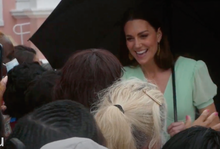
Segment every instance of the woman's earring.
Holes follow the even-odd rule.
[[[131,62],[134,58],[130,52],[129,51],[129,55],[128,56],[130,61],[131,59]]]

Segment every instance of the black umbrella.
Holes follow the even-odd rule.
[[[83,0],[79,1],[73,0],[62,0],[56,8],[44,23],[30,39],[43,53],[54,68],[61,68],[66,61],[70,54],[77,50],[91,48],[104,48],[109,50],[117,56],[120,43],[120,25],[119,23],[123,15],[128,8],[138,6],[146,7],[146,10],[150,9],[160,16],[162,17],[160,19],[167,30],[171,45],[171,50],[175,53],[189,53],[196,56],[196,58],[204,60],[208,64],[211,75],[215,83],[220,84],[219,78],[220,72],[216,64],[220,64],[220,59],[217,53],[219,45],[220,25],[218,18],[220,18],[220,2],[212,0],[195,1],[175,0]]]
[[[105,42],[109,40],[109,36],[113,36],[117,37],[118,26],[117,25],[125,11],[130,7],[137,5],[141,0],[84,0],[80,1],[72,0],[62,0],[45,22],[42,25],[38,30],[30,39],[42,52],[54,68],[61,68],[66,61],[69,56],[73,51],[81,49],[102,47],[102,44],[106,48],[116,51],[115,46],[117,46],[117,38],[111,39],[111,42]],[[107,48],[109,47],[115,47],[113,48]]]
[[[170,26],[167,28],[170,33],[172,49],[176,50],[173,52],[185,52],[196,53],[201,50],[204,46],[219,40],[220,29],[218,29],[220,24],[217,20],[220,15],[220,2],[208,0],[200,2],[193,1],[187,2],[183,0],[119,0],[121,1],[113,0],[110,1],[106,0],[83,0],[79,1],[73,0],[62,0],[52,13],[38,30],[30,39],[43,53],[48,59],[51,64],[54,68],[59,68],[63,65],[70,53],[76,50],[88,48],[95,48],[102,47],[108,49],[117,55],[119,39],[119,22],[126,10],[130,7],[134,7],[140,4],[148,9],[151,9],[160,15],[165,25]],[[206,39],[204,36],[210,36]],[[203,49],[203,53],[207,51]],[[202,42],[207,40],[209,42]]]

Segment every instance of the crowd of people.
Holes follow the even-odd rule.
[[[150,13],[143,13],[139,10],[131,9],[125,15],[123,21],[123,37],[119,55],[119,59],[107,49],[85,49],[73,53],[61,69],[54,69],[49,65],[42,64],[39,60],[34,49],[22,45],[14,46],[4,34],[0,32],[0,42],[3,46],[3,65],[7,67],[0,84],[0,102],[1,106],[0,131],[1,136],[5,138],[4,143],[4,149],[71,149],[75,148],[84,149],[161,149],[220,149],[220,124],[219,117],[214,104],[213,99],[217,93],[217,87],[213,82],[209,74],[206,64],[202,61],[198,61],[182,56],[175,56],[171,53],[166,35],[159,21]],[[11,118],[11,123],[6,123],[6,114]]]

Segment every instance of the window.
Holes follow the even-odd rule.
[[[3,15],[3,5],[2,0],[0,0],[0,26],[4,26]]]

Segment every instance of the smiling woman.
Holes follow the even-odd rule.
[[[148,53],[148,49],[152,54],[151,55],[155,61],[155,62],[160,68],[165,70],[171,68],[172,65],[174,61],[173,58],[172,54],[170,50],[168,42],[167,37],[163,32],[163,28],[160,23],[152,13],[148,14],[148,13],[143,14],[142,12],[134,11],[136,10],[132,10],[125,14],[122,27],[123,33],[126,37],[122,36],[121,48],[119,54],[121,61],[122,59],[122,64],[125,66],[133,66],[137,65],[137,59],[135,59],[135,55],[144,57],[143,56],[142,54]],[[135,50],[137,53],[135,54]],[[157,53],[156,55],[154,54]]]
[[[146,62],[151,61],[154,59],[154,55],[158,52],[158,56],[160,51],[158,50],[157,49],[157,42],[159,45],[162,35],[162,33],[159,27],[157,30],[157,31],[146,21],[139,19],[136,20],[133,20],[129,21],[125,24],[124,28],[126,35],[126,43],[130,53],[136,60],[140,65],[143,64],[148,63]]]
[[[125,67],[125,71],[123,77],[124,79],[128,79],[131,77],[135,77],[145,81],[149,81],[157,85],[160,90],[164,95],[168,106],[167,126],[170,126],[168,131],[167,138],[168,139],[170,134],[172,136],[176,133],[185,129],[184,124],[185,123],[175,122],[174,115],[173,100],[174,96],[173,91],[176,91],[177,113],[178,121],[185,121],[186,115],[190,115],[193,121],[195,118],[195,108],[199,109],[200,114],[206,109],[209,109],[211,113],[216,111],[213,99],[217,92],[217,88],[210,77],[206,64],[202,61],[195,61],[195,60],[180,56],[175,59],[170,50],[168,42],[165,33],[161,24],[152,13],[147,11],[143,14],[141,9],[136,10],[129,10],[124,18],[122,47],[120,50],[120,59],[123,59],[122,63]],[[172,78],[172,74],[175,74],[176,82],[173,82]],[[217,117],[211,126],[217,123],[219,120]]]

